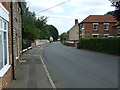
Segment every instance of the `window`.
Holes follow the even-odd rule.
[[[2,32],[0,30],[1,35],[0,33],[0,70],[3,66],[3,50],[2,37]]]
[[[2,29],[7,30],[7,24],[4,20],[3,22],[3,26],[4,28]]]
[[[92,34],[93,37],[98,37],[100,35],[98,34]]]
[[[118,34],[120,34],[120,26],[118,26]]]
[[[0,27],[2,30],[2,20],[0,18]]]
[[[104,23],[104,30],[108,31],[109,29],[109,23]]]
[[[93,37],[98,37],[98,35],[93,35]]]
[[[93,30],[96,31],[98,30],[98,23],[93,23]]]
[[[104,37],[107,38],[109,37],[109,34],[104,34]]]
[[[8,34],[7,30],[8,32],[7,28],[8,30],[8,25],[7,21],[4,20],[0,18],[0,70],[5,66],[8,64],[8,43],[7,43],[8,41],[7,36],[8,38],[7,34]]]

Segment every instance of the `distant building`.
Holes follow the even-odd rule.
[[[73,41],[78,41],[79,39],[79,28],[78,24],[79,26],[78,19],[75,19],[75,24],[68,32],[68,40]]]
[[[80,32],[80,37],[119,37],[120,35],[120,31],[115,27],[114,27],[116,23],[117,22],[113,16],[109,15],[91,15],[89,16],[80,23],[79,22]]]

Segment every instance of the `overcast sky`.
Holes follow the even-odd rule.
[[[42,16],[46,16],[49,17],[47,21],[47,24],[51,24],[55,26],[58,29],[59,33],[60,34],[64,32],[66,32],[71,28],[73,27],[75,19],[78,19],[79,21],[80,22],[88,16],[91,15],[103,15],[109,11],[115,10],[115,8],[111,6],[111,2],[108,0],[71,0],[61,5],[56,7],[43,12],[40,12],[43,10],[56,5],[65,1],[68,1],[66,0],[27,0],[28,2],[28,6],[30,7],[30,11],[35,11],[37,16],[38,17]]]

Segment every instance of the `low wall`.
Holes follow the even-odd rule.
[[[42,45],[50,42],[47,40],[35,40],[36,47],[37,46]]]

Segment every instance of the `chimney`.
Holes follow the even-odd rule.
[[[75,19],[75,25],[78,24],[78,19]]]

